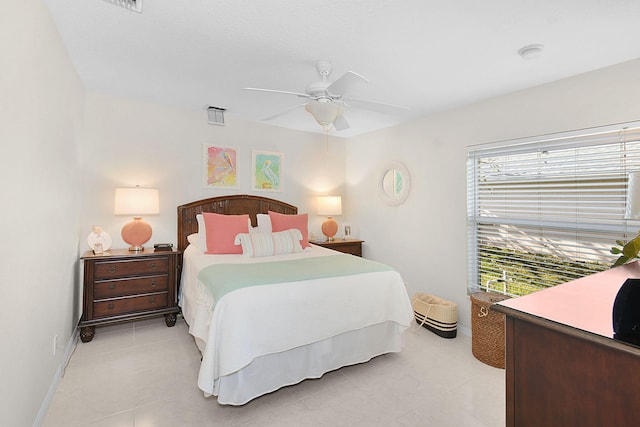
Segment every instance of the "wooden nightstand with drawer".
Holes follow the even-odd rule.
[[[127,249],[113,249],[99,255],[94,255],[92,251],[86,252],[81,258],[84,263],[83,313],[79,323],[81,341],[88,342],[94,338],[95,327],[110,324],[164,315],[167,327],[174,326],[179,309],[177,305],[177,286],[179,277],[181,253],[177,251],[154,252],[152,248],[139,252],[131,252]]]
[[[334,239],[336,240],[321,242],[311,241],[313,244],[327,248],[332,249],[337,251],[362,257],[362,243],[365,241],[353,239],[344,240],[342,239]]]

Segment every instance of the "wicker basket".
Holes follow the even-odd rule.
[[[412,305],[416,322],[427,329],[444,338],[455,338],[457,334],[457,304],[429,294],[423,293],[417,293],[413,296]]]
[[[505,365],[505,318],[504,314],[496,312],[490,309],[491,305],[509,298],[509,297],[498,293],[490,292],[478,292],[470,295],[472,306],[471,314],[472,320],[472,352],[475,357],[482,362],[491,366],[504,369]]]

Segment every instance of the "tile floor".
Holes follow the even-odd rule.
[[[44,427],[99,426],[117,427],[212,426],[449,426],[505,426],[504,370],[491,367],[476,360],[471,353],[471,338],[459,333],[456,339],[443,339],[422,328],[412,328],[407,334],[403,353],[380,356],[365,364],[348,367],[327,374],[320,379],[306,381],[258,398],[241,407],[220,406],[211,398],[204,398],[196,384],[200,355],[181,318],[174,328],[167,328],[162,317],[149,320],[96,329],[95,339],[89,343],[79,342],[56,392],[44,421]]]

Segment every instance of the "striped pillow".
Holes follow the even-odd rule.
[[[261,257],[302,252],[302,247],[300,241],[302,237],[300,230],[296,229],[291,229],[279,232],[270,233],[251,231],[248,233],[241,233],[236,236],[235,241],[236,245],[240,244],[244,255],[251,257]]]

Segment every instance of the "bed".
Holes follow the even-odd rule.
[[[362,363],[382,354],[402,351],[402,333],[410,326],[413,314],[403,281],[398,272],[384,265],[313,245],[301,251],[252,258],[244,254],[205,254],[197,238],[199,227],[197,215],[207,213],[221,214],[228,218],[247,213],[251,223],[248,227],[258,227],[258,216],[279,214],[298,219],[296,207],[273,199],[249,195],[232,195],[197,201],[178,207],[178,248],[184,251],[183,258],[179,302],[185,320],[202,356],[197,386],[208,396],[216,396],[219,404],[242,405],[257,397],[346,366]],[[302,276],[241,287],[213,297],[223,286],[224,274],[239,278],[253,270],[261,273],[273,270],[274,274],[299,271]],[[326,275],[306,275],[321,270],[320,264],[334,268],[357,261],[362,269],[346,274],[336,271]]]

